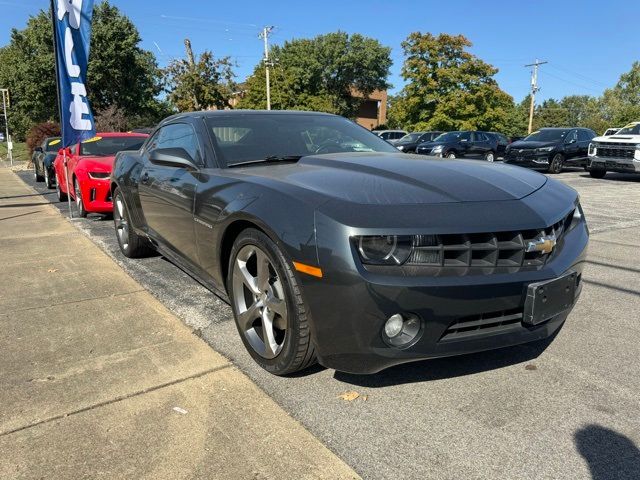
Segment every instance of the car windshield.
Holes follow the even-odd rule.
[[[418,140],[422,134],[423,133],[412,133],[404,136],[398,141],[401,142],[414,142]]]
[[[225,162],[227,166],[268,159],[296,159],[307,155],[318,154],[350,152],[398,152],[395,148],[371,132],[340,116],[302,114],[243,114],[231,115],[225,114],[209,116],[206,120],[208,127],[213,135],[215,149],[217,156]]]
[[[621,129],[615,134],[618,135],[640,135],[640,123],[636,123],[638,124],[634,124],[628,125]]]
[[[99,137],[99,136],[80,144],[80,155],[85,156],[112,156],[121,151],[126,150],[139,150],[146,139],[146,136],[121,136]]]
[[[459,131],[455,131],[457,132],[452,132],[444,133],[436,137],[433,141],[436,142],[448,142],[455,141],[459,139],[463,132]]]
[[[61,146],[61,142],[60,138],[53,138],[49,140],[48,139],[46,147],[45,152],[57,152]]]
[[[559,129],[553,129],[549,130],[541,130],[533,133],[526,137],[523,141],[543,141],[541,142],[549,141],[559,141],[565,138],[569,130]]]

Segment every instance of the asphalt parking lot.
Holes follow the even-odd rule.
[[[640,177],[610,174],[603,180],[592,179],[583,171],[573,170],[555,176],[579,191],[592,234],[589,259],[584,276],[585,284],[581,300],[552,344],[536,344],[448,359],[434,360],[395,367],[373,376],[349,375],[318,367],[291,378],[276,378],[258,368],[242,346],[228,306],[162,257],[128,260],[119,253],[111,221],[95,216],[73,222],[137,280],[208,343],[247,373],[264,391],[365,478],[549,478],[640,479],[640,346],[640,264],[637,253],[640,246]],[[20,172],[20,176],[42,194],[42,202],[57,202],[55,192],[46,190],[42,183],[34,185],[31,171]],[[357,391],[361,396],[349,403],[338,396],[348,391]],[[67,204],[55,204],[67,214]]]

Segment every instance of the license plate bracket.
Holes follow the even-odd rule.
[[[523,319],[523,323],[530,325],[537,325],[546,321],[570,309],[574,303],[577,284],[577,273],[572,271],[556,279],[531,284],[528,286]]]

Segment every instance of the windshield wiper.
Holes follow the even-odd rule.
[[[253,164],[266,163],[289,162],[295,162],[299,160],[304,156],[300,155],[290,155],[286,156],[273,155],[260,159],[252,160],[244,162],[236,163],[228,165],[228,167],[238,167]]]

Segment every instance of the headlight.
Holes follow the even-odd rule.
[[[441,153],[444,147],[443,145],[440,145],[433,148],[432,153]]]
[[[364,236],[356,237],[356,241],[358,252],[363,263],[381,265],[401,265],[407,261],[412,251],[412,236],[382,235],[377,236]]]
[[[89,172],[89,176],[94,179],[105,179],[109,177],[110,175],[110,173],[106,172]]]
[[[553,146],[549,146],[551,147],[546,147],[538,148],[537,147],[536,152],[541,153],[547,153],[552,151],[556,148]]]
[[[397,146],[396,148],[401,151],[405,150],[404,149],[404,146]]]
[[[590,143],[588,149],[588,155],[591,156],[595,156],[597,151],[597,148],[595,144],[594,143]]]
[[[586,221],[583,210],[579,201],[576,208],[574,211],[569,228],[569,231],[573,229],[581,223],[584,222],[586,227]],[[588,228],[587,226],[587,230],[588,232]]]

